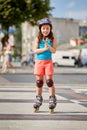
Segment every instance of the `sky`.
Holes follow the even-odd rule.
[[[55,7],[56,8],[52,10],[51,13],[53,16],[53,17],[60,18],[70,18],[87,21],[87,0],[50,0],[51,4],[51,7]]]

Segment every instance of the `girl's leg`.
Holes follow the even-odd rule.
[[[13,64],[10,62],[9,61],[9,66],[13,68],[14,68]]]
[[[57,100],[56,99],[55,92],[55,88],[54,83],[52,77],[52,75],[47,75],[46,78],[46,82],[49,89],[49,108],[51,111],[50,112],[52,113],[54,108],[56,107]]]
[[[9,67],[10,65],[12,69],[13,67],[13,73],[15,73],[15,70],[14,66],[10,61],[9,63]]]
[[[55,94],[55,88],[53,80],[52,75],[46,75],[46,82],[49,89],[49,94],[50,96],[54,96]]]
[[[5,61],[4,64],[3,68],[3,72],[6,73],[8,69],[8,62]]]
[[[39,110],[39,108],[42,104],[43,98],[42,99],[42,94],[43,80],[43,76],[36,76],[36,98],[34,106],[33,106],[35,110],[33,111],[36,112]]]
[[[36,95],[42,96],[43,83],[43,76],[36,75]]]

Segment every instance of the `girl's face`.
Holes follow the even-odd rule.
[[[5,43],[6,47],[8,44],[8,42],[6,40]]]
[[[43,35],[44,36],[48,36],[50,32],[51,28],[50,25],[42,25],[41,28],[41,32]]]

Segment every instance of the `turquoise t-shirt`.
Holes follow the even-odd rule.
[[[52,59],[52,52],[49,50],[47,50],[41,53],[36,54],[36,59],[39,60],[48,60]],[[44,40],[41,40],[39,44],[38,43],[38,48],[44,48]],[[47,43],[51,46],[52,46],[52,42],[50,40],[46,40]]]

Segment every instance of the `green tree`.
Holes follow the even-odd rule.
[[[44,17],[48,17],[50,15],[50,11],[54,8],[52,7],[50,7],[50,0],[0,0],[0,24],[1,22],[4,28],[5,26],[5,29],[8,29],[9,26],[14,25],[17,27],[19,25],[23,22],[26,21],[30,21],[28,22],[34,25],[37,23],[38,19],[40,19]]]

